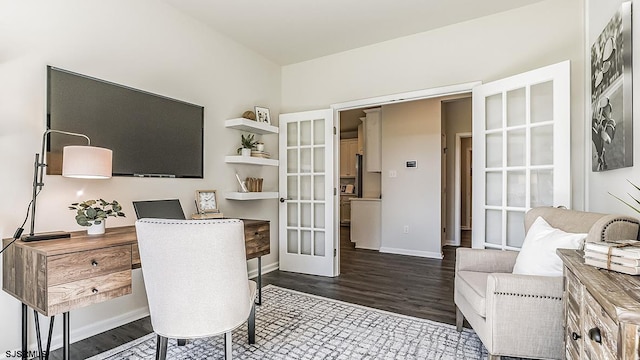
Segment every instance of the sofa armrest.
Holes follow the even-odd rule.
[[[561,358],[564,352],[563,335],[563,277],[557,277],[505,274],[490,274],[487,280],[486,303],[486,318],[488,326],[491,330],[491,337],[494,342],[493,351],[498,354],[502,354],[519,357],[526,357],[536,353],[536,358],[548,358],[557,359]]]
[[[563,293],[563,277],[538,276],[495,273],[489,275],[487,282],[487,297],[502,295],[507,296],[533,297],[546,298],[553,298],[561,301]]]
[[[512,251],[508,251],[481,249],[459,248],[456,251],[456,258],[455,271],[472,271],[492,273],[511,273],[513,269],[518,252]]]

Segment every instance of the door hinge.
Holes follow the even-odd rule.
[[[337,134],[337,130],[335,126],[333,128],[333,134],[336,135]]]
[[[337,255],[337,249],[334,248],[334,257],[338,256]]]
[[[338,195],[337,194],[337,188],[334,188],[334,196]]]

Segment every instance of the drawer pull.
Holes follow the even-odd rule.
[[[590,339],[600,344],[602,343],[601,333],[599,328],[596,327],[589,330],[589,335]]]
[[[98,266],[98,262],[94,260],[92,260],[91,263],[92,266],[94,267]]]
[[[94,288],[93,287],[92,292],[93,294],[97,294],[99,291],[98,289]]]
[[[575,332],[572,332],[571,336],[574,341],[575,341],[581,338],[582,337]]]

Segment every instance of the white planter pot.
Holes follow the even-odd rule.
[[[105,233],[105,226],[106,220],[104,220],[99,223],[101,224],[94,224],[92,221],[92,225],[87,229],[87,234],[90,235],[100,235]]]
[[[246,148],[242,148],[241,151],[241,155],[244,156],[251,156],[251,149]]]

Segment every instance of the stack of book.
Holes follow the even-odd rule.
[[[251,156],[254,157],[269,158],[271,157],[269,152],[264,151],[252,150],[251,152]]]
[[[588,242],[585,244],[584,255],[585,264],[591,265],[597,267],[632,275],[640,275],[640,241],[634,240],[617,240],[619,241],[597,242]]]

